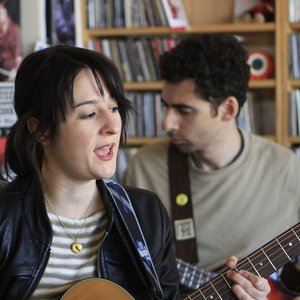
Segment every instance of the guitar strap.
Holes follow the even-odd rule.
[[[155,294],[158,295],[159,299],[162,299],[163,294],[157,274],[149,251],[144,237],[137,218],[129,197],[124,188],[116,182],[109,179],[105,179],[104,182],[112,199],[117,212],[124,227],[129,237],[133,244],[137,254],[137,257],[139,257],[146,274],[147,274],[148,278],[153,285]]]
[[[169,183],[171,206],[171,216],[174,227],[175,241],[176,253],[176,257],[193,264],[198,262],[198,257],[196,237],[196,233],[193,215],[192,200],[190,188],[190,184],[188,166],[188,155],[179,151],[176,146],[169,142],[168,158],[169,178]]]

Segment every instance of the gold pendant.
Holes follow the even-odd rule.
[[[78,242],[75,242],[71,244],[71,248],[72,252],[76,254],[80,253],[83,248],[82,244]]]

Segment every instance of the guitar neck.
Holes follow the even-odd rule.
[[[262,277],[267,277],[300,254],[300,222],[260,248],[239,262],[234,270],[247,270]],[[229,269],[228,269],[201,287],[190,294],[185,300],[202,299],[207,299],[211,300],[218,299],[226,300],[231,299],[236,299],[231,290],[231,283],[226,274]]]

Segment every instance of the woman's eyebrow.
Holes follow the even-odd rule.
[[[94,99],[92,100],[86,100],[79,103],[73,106],[73,108],[75,108],[85,105],[94,104],[98,101],[99,101],[98,99]]]

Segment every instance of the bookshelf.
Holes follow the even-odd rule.
[[[284,132],[283,144],[288,147],[296,146],[300,144],[300,136],[292,134],[291,129],[292,115],[291,117],[289,94],[297,89],[300,89],[300,77],[296,78],[292,77],[289,70],[289,65],[292,58],[290,51],[291,46],[289,40],[290,34],[298,34],[300,39],[300,20],[294,23],[289,22],[289,0],[283,4],[282,9],[282,16],[283,20],[282,25],[282,45],[284,45],[281,50],[282,62],[282,72],[283,76],[282,81],[282,101],[283,105],[282,110],[282,115],[284,128],[283,132]],[[298,48],[298,53],[300,56],[300,48]]]
[[[288,14],[287,0],[275,0],[275,22],[265,23],[234,23],[233,9],[234,5],[234,0],[183,0],[183,2],[189,22],[189,26],[183,30],[175,30],[169,27],[161,26],[130,28],[87,28],[88,21],[87,10],[87,0],[80,0],[81,4],[82,27],[81,29],[83,46],[87,46],[89,40],[104,39],[110,38],[116,39],[164,37],[175,36],[177,39],[184,35],[190,35],[210,32],[213,33],[230,33],[239,35],[245,38],[246,44],[249,50],[264,48],[268,49],[272,54],[274,58],[275,71],[273,78],[261,80],[251,80],[249,84],[249,88],[255,95],[255,103],[262,106],[263,116],[262,124],[259,134],[278,143],[288,146],[291,142],[300,141],[300,137],[288,137],[288,118],[287,95],[290,88],[300,87],[300,80],[288,80],[288,51],[285,47],[287,44],[287,33],[293,30],[299,30],[300,24],[287,24]],[[146,82],[124,82],[125,89],[132,92],[161,91],[161,83],[158,81],[148,81]],[[155,137],[132,137],[128,139],[128,146],[141,145],[155,140]]]

